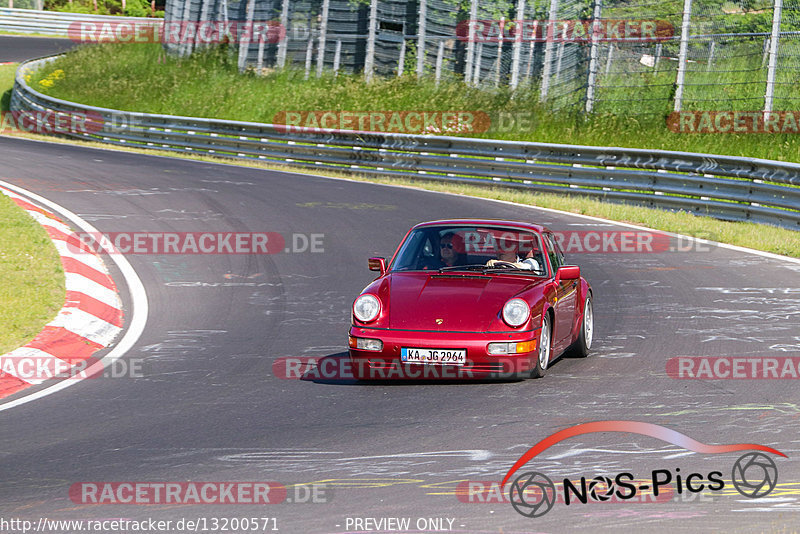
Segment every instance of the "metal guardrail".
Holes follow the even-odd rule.
[[[660,208],[677,209],[727,220],[760,222],[800,230],[800,164],[750,158],[668,151],[506,141],[455,137],[370,133],[336,130],[291,132],[278,125],[128,112],[78,104],[43,95],[26,84],[25,75],[37,71],[51,57],[25,62],[18,68],[11,100],[11,110],[45,113],[89,114],[89,131],[67,134],[74,137],[118,145],[259,160],[305,167],[449,182],[494,185],[544,192],[572,194]]]
[[[0,7],[0,31],[24,33],[34,33],[58,36],[68,36],[71,25],[79,23],[97,23],[111,22],[118,24],[126,22],[131,23],[163,23],[163,19],[115,16],[32,10],[27,9],[5,8]]]

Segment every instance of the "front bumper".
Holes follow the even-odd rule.
[[[538,354],[539,328],[533,331],[497,333],[435,332],[366,328],[352,326],[349,333],[351,337],[382,340],[383,348],[379,351],[362,350],[350,347],[349,352],[354,374],[357,378],[372,379],[467,379],[506,378],[530,372]],[[404,347],[439,349],[466,349],[466,361],[465,365],[405,363],[401,362],[401,349]],[[500,342],[512,343],[525,342],[535,340],[530,351],[520,353],[496,355],[488,354],[488,344]]]

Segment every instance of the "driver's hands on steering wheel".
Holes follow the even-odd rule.
[[[518,268],[518,264],[511,262],[502,260],[494,259],[489,259],[486,264],[487,267],[497,267],[504,268],[502,267]]]

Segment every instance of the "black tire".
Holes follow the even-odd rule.
[[[544,316],[539,341],[537,344],[537,357],[533,368],[530,374],[531,378],[541,378],[545,376],[549,362],[552,357],[552,328],[550,316],[547,312]]]
[[[588,356],[593,340],[593,307],[591,295],[587,295],[583,312],[583,317],[578,338],[569,348],[568,352],[571,356],[579,358],[584,358]]]

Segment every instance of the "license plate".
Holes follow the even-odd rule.
[[[460,349],[437,349],[415,348],[401,348],[401,362],[408,363],[438,364],[443,365],[464,365],[466,362],[466,350]]]

